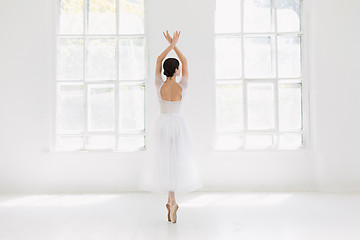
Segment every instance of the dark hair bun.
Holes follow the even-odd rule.
[[[179,61],[175,58],[167,58],[164,62],[163,66],[164,70],[164,75],[166,75],[168,77],[172,77],[174,74],[176,69],[178,69],[179,65]]]

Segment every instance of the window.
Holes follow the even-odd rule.
[[[144,125],[144,105],[145,65],[144,5],[143,0],[56,0],[56,90],[54,136],[54,150],[59,151],[103,150],[120,151],[131,151],[144,149],[145,138]]]
[[[303,85],[305,77],[304,75],[302,5],[301,0],[216,0],[215,19],[215,64],[216,86],[216,138],[215,149],[220,150],[251,149],[298,149],[305,146],[304,117],[304,92]]]

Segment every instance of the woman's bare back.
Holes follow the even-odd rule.
[[[182,92],[183,90],[180,85],[176,82],[171,82],[167,80],[167,81],[164,82],[160,89],[160,93],[161,99],[165,100],[166,101],[180,101],[182,98]]]

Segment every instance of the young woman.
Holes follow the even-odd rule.
[[[165,38],[171,44],[157,57],[155,76],[155,84],[161,111],[153,126],[149,135],[149,148],[154,150],[152,158],[148,160],[144,160],[139,187],[144,190],[161,193],[168,193],[168,200],[166,207],[168,211],[167,216],[169,222],[176,223],[177,217],[176,213],[179,207],[175,200],[175,192],[190,192],[202,187],[201,175],[198,166],[197,154],[194,148],[193,138],[188,121],[183,116],[181,113],[182,104],[186,95],[185,92],[188,86],[188,67],[187,60],[176,45],[180,35],[180,31],[173,34],[173,39],[166,30]],[[168,58],[163,62],[164,73],[167,81],[163,81],[161,74],[163,60],[168,54],[173,48],[182,63],[182,77],[178,84],[175,77],[180,76],[180,62],[175,58]]]

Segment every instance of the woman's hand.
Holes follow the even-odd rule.
[[[168,32],[167,30],[165,35],[164,31],[163,34],[167,41],[171,44],[172,40],[172,38]]]
[[[178,41],[180,35],[180,31],[176,31],[173,35],[173,39],[168,32],[167,30],[165,35],[164,31],[163,34],[166,39],[171,45],[176,46],[176,44]]]
[[[178,41],[180,35],[180,31],[178,32],[177,30],[173,35],[173,39],[171,43],[172,44],[174,44],[174,47]]]

